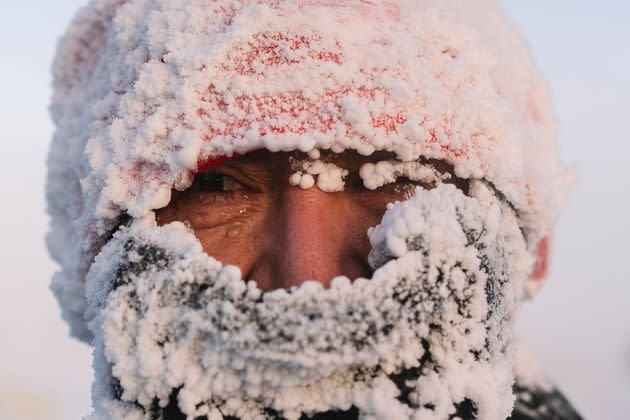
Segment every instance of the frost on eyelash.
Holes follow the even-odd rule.
[[[479,419],[505,419],[511,411],[513,374],[511,337],[512,321],[532,259],[512,211],[488,193],[469,198],[452,185],[444,184],[432,190],[417,189],[414,198],[390,205],[380,225],[369,230],[373,277],[352,282],[344,277],[334,278],[330,290],[313,281],[294,288],[263,293],[252,281],[245,283],[237,267],[225,266],[204,253],[194,235],[178,222],[158,228],[151,219],[139,220],[120,230],[97,258],[88,277],[88,318],[95,337],[95,352],[94,418],[145,419],[152,408],[167,404],[176,392],[178,408],[188,416],[206,416],[212,420],[234,415],[245,420],[267,417],[269,409],[290,420],[328,410],[356,408],[362,417],[382,420],[415,418],[448,419],[463,400],[473,402]]]
[[[450,179],[451,175],[447,173],[442,174],[432,166],[421,162],[414,161],[410,162],[390,161],[380,161],[376,163],[368,163],[361,166],[359,173],[366,188],[373,190],[385,185],[396,182],[397,178],[401,177],[405,177],[413,181],[429,184],[438,185],[442,183],[442,181]]]
[[[365,187],[370,190],[374,190],[385,185],[395,183],[399,177],[405,177],[412,181],[436,186],[451,178],[451,173],[441,173],[432,165],[417,161],[407,162],[389,160],[365,164],[360,167],[359,174]],[[348,171],[332,163],[319,160],[299,160],[291,159],[291,167],[295,172],[289,178],[290,184],[305,189],[310,188],[316,184],[320,190],[327,192],[343,191],[345,184],[344,179],[348,175]]]

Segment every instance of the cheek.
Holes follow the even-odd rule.
[[[233,201],[225,201],[215,200],[211,203],[206,199],[197,195],[194,199],[180,198],[173,200],[169,206],[156,212],[156,219],[159,226],[178,221],[187,224],[201,243],[205,253],[225,264],[237,265],[243,272],[247,272],[264,250],[265,237],[264,223],[267,206],[254,200],[247,200],[237,199]]]
[[[249,271],[264,251],[264,241],[259,239],[262,232],[262,223],[259,222],[261,218],[254,215],[247,218],[241,218],[234,222],[211,228],[199,230],[193,229],[196,236],[202,244],[204,252],[225,264],[236,265],[245,273]]]

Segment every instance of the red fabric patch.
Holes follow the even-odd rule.
[[[197,168],[193,173],[195,174],[207,171],[231,159],[231,157],[223,156],[215,157],[204,160],[199,160]]]

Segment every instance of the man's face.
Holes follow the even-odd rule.
[[[258,151],[232,159],[209,170],[197,174],[191,187],[183,192],[175,191],[170,204],[156,213],[159,225],[175,221],[188,223],[201,243],[205,252],[222,262],[240,267],[245,280],[255,280],[263,291],[299,285],[307,280],[316,280],[328,287],[332,278],[343,275],[351,279],[362,277],[369,278],[372,270],[367,262],[370,246],[366,231],[380,222],[388,204],[408,198],[418,185],[427,190],[436,186],[434,182],[412,180],[404,175],[377,188],[366,188],[360,172],[363,165],[395,160],[391,153],[379,152],[367,157],[352,152],[322,154],[317,160],[336,167],[343,171],[343,188],[339,191],[324,191],[318,187],[316,174],[314,186],[305,189],[290,181],[291,175],[304,170],[315,161],[302,153],[273,153],[266,151]],[[454,177],[448,165],[438,162],[426,162],[442,174],[449,174],[442,182],[453,183],[465,192],[468,183]]]
[[[483,180],[459,180],[447,164],[433,161],[401,162],[387,152],[366,157],[350,152],[338,154],[257,152],[234,158],[197,174],[190,188],[173,194],[170,204],[157,212],[157,226],[152,218],[132,219],[114,234],[89,271],[89,321],[102,332],[97,347],[97,359],[108,366],[98,379],[119,410],[152,409],[156,401],[195,417],[217,409],[224,415],[253,419],[275,411],[290,419],[338,410],[379,418],[408,417],[429,410],[434,418],[444,418],[466,406],[484,418],[498,418],[511,411],[513,374],[508,351],[512,317],[520,299],[523,281],[532,261],[513,209]],[[479,393],[480,378],[492,377],[493,387]]]

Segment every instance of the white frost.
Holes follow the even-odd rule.
[[[351,282],[345,277],[335,278],[329,290],[317,282],[307,282],[296,288],[263,293],[253,281],[244,282],[237,267],[225,266],[204,253],[192,232],[179,222],[158,228],[150,219],[133,221],[130,227],[122,227],[98,256],[88,276],[88,316],[96,347],[95,416],[108,414],[117,418],[133,418],[141,411],[134,403],[148,409],[156,398],[165,405],[174,390],[179,389],[179,408],[191,417],[213,412],[254,420],[268,407],[291,419],[325,410],[357,407],[363,417],[376,419],[407,418],[445,419],[466,398],[473,400],[482,419],[503,419],[511,413],[513,373],[511,350],[512,317],[522,296],[523,284],[533,261],[512,210],[501,200],[469,198],[453,185],[443,185],[431,190],[417,189],[412,199],[391,205],[379,225],[368,232],[373,248],[369,260],[375,270],[372,277]],[[398,400],[401,390],[393,378],[400,370],[419,369],[407,382],[409,403]],[[122,402],[114,402],[110,385],[114,376],[122,387]]]
[[[304,189],[308,189],[314,185],[314,177],[317,177],[317,185],[319,189],[325,192],[334,192],[343,191],[345,183],[344,178],[348,175],[348,171],[330,162],[326,162],[318,159],[304,160],[299,160],[291,159],[291,164],[292,170],[297,171],[291,175],[289,180],[292,185],[298,185]]]
[[[263,148],[273,151],[302,151],[315,160],[319,150],[341,151],[351,149],[367,156],[379,149],[395,153],[400,160],[437,159],[452,164],[459,178],[483,178],[493,183],[519,211],[519,220],[531,247],[550,231],[565,200],[569,174],[558,159],[555,144],[555,123],[545,82],[531,58],[525,43],[492,0],[412,1],[244,0],[93,0],[81,9],[60,43],[54,65],[54,93],[51,108],[56,130],[49,156],[48,201],[52,222],[48,239],[51,256],[62,265],[51,284],[75,336],[91,339],[83,318],[85,309],[84,284],[89,265],[123,215],[140,218],[166,203],[170,188],[186,189],[200,160]],[[318,175],[317,186],[333,192],[340,188],[339,176]],[[298,185],[310,186],[309,176]]]
[[[433,185],[439,185],[442,181],[450,178],[449,174],[442,174],[432,166],[418,161],[409,162],[389,161],[380,161],[376,163],[368,163],[361,166],[359,173],[367,189],[374,190],[384,185],[396,182],[399,177],[405,177],[417,182]]]

